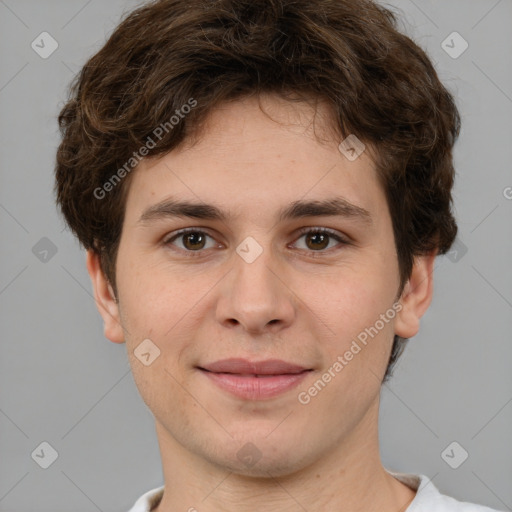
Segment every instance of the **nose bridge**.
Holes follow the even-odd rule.
[[[236,247],[232,260],[233,267],[225,284],[225,289],[217,308],[218,320],[222,322],[239,323],[249,331],[259,331],[263,329],[270,323],[288,324],[291,320],[293,315],[293,306],[290,301],[290,295],[277,274],[277,260],[273,255],[270,238],[262,235],[259,242],[256,237],[248,236]]]
[[[253,236],[246,237],[236,248],[236,254],[233,259],[234,270],[233,283],[233,290],[235,295],[239,290],[249,297],[256,299],[259,295],[268,302],[269,297],[274,295],[276,284],[274,281],[276,277],[270,269],[275,266],[270,239],[261,235],[258,242]]]

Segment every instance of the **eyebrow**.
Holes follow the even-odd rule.
[[[336,216],[359,221],[369,225],[373,224],[372,217],[369,211],[348,201],[342,197],[335,197],[327,199],[306,201],[302,200],[295,201],[279,210],[277,217],[279,222],[307,217]],[[173,198],[169,198],[147,208],[138,220],[138,224],[148,224],[159,220],[176,217],[181,218],[185,217],[196,219],[226,221],[232,216],[214,205],[201,202],[195,202],[179,200]]]

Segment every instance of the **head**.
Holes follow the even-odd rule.
[[[101,295],[101,282],[95,281],[97,301],[102,304],[106,335],[113,341],[127,341],[131,353],[146,337],[161,349],[160,363],[185,383],[199,356],[218,358],[243,352],[271,357],[280,354],[308,361],[320,374],[348,349],[360,331],[371,326],[396,303],[400,309],[365,349],[366,355],[345,368],[331,386],[340,389],[356,378],[357,364],[374,361],[378,383],[368,391],[367,405],[380,384],[388,378],[408,338],[417,332],[419,319],[430,303],[432,260],[448,251],[458,231],[451,210],[454,174],[452,149],[460,131],[460,118],[452,97],[440,81],[426,53],[397,29],[393,13],[369,0],[242,0],[194,1],[163,0],[151,2],[126,16],[101,50],[88,61],[74,81],[69,99],[58,117],[63,139],[56,157],[56,198],[68,224],[88,253],[91,276],[101,276],[111,298]],[[284,251],[292,241],[291,233],[307,218],[309,226],[317,226],[320,218],[299,217],[281,223],[276,213],[298,200],[322,201],[339,196],[370,214],[371,220],[349,215],[330,228],[345,235],[344,251],[324,259],[296,259]],[[141,221],[144,211],[172,196],[175,200],[212,204],[231,216],[213,219],[206,207],[190,226],[202,226],[215,243],[208,256],[186,259],[182,253],[169,252],[169,234],[185,225],[182,217],[163,217],[153,223]],[[148,405],[164,415],[150,389],[158,382],[132,357],[133,370]],[[250,235],[263,251],[250,265],[234,249]],[[364,151],[353,161],[337,147],[348,136],[364,145]],[[328,407],[336,392],[323,391],[326,398],[311,407]],[[262,334],[272,341],[256,341]]]

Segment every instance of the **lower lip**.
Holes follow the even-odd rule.
[[[258,377],[244,375],[224,373],[215,373],[204,370],[200,371],[221,388],[240,398],[251,400],[258,400],[270,398],[277,396],[297,386],[311,371],[306,371],[296,374],[292,374],[274,375]]]

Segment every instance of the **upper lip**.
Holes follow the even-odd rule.
[[[210,364],[198,367],[211,372],[220,373],[246,374],[267,375],[297,374],[309,369],[299,365],[276,359],[271,359],[260,361],[251,361],[241,358],[231,358],[216,361]]]

